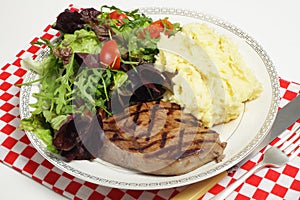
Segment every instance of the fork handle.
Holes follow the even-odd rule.
[[[226,198],[228,196],[239,186],[247,179],[258,170],[264,167],[266,165],[262,162],[260,162],[251,169],[246,173],[239,178],[237,180],[222,191],[212,198],[209,200],[222,200]]]

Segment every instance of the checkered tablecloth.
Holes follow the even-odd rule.
[[[20,61],[25,57],[36,56],[40,50],[40,46],[31,45],[31,42],[38,40],[38,37],[32,40],[24,49],[19,52],[13,60],[2,67],[0,73],[0,162],[12,167],[16,172],[22,173],[60,194],[72,199],[114,199],[131,200],[135,199],[160,200],[169,199],[186,187],[182,187],[160,190],[151,190],[147,191],[133,190],[123,190],[105,187],[81,180],[58,169],[40,155],[32,145],[23,131],[17,129],[20,121],[19,106],[19,102],[20,88],[14,85],[22,82],[22,78],[26,72],[20,65]],[[253,175],[228,198],[241,200],[252,199],[300,199],[300,158],[298,154],[296,158],[283,167],[270,169],[266,168]],[[224,178],[224,179],[207,193],[200,199],[208,199],[228,185],[241,175],[254,166],[261,158],[261,153],[249,161],[240,169]],[[299,94],[300,86],[298,83],[287,81],[280,78],[281,94],[280,108]],[[57,36],[58,32],[52,29],[50,25],[43,30],[41,37],[51,40]],[[273,144],[280,139],[280,136],[273,141]]]

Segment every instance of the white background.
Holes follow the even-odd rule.
[[[268,53],[276,68],[280,77],[290,81],[300,82],[300,66],[299,62],[300,54],[300,28],[299,24],[300,19],[299,4],[297,0],[281,1],[283,0],[225,0],[227,1],[219,0],[154,0],[98,1],[71,1],[74,5],[81,7],[91,7],[100,8],[102,4],[115,5],[123,9],[131,9],[140,7],[151,6],[177,7],[195,10],[216,16],[237,26],[256,39]],[[62,0],[47,0],[39,1],[31,0],[23,1],[11,0],[7,1],[1,0],[0,23],[0,67],[11,61],[18,52],[26,46],[34,37],[38,36],[47,25],[53,23],[56,16],[66,8],[71,2]],[[8,167],[0,163],[0,199],[10,200],[11,199],[34,200],[63,199],[65,198],[57,194],[38,183]]]

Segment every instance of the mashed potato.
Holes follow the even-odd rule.
[[[251,70],[245,64],[237,46],[226,36],[217,34],[214,29],[210,28],[204,24],[193,23],[183,26],[182,31],[177,33],[173,38],[162,37],[158,45],[159,51],[155,65],[159,70],[174,73],[174,77],[172,78],[173,86],[172,91],[169,91],[164,94],[164,100],[174,102],[183,107],[185,112],[193,114],[197,119],[201,120],[204,125],[208,127],[235,119],[239,116],[243,109],[243,103],[258,97],[262,91],[262,87]]]

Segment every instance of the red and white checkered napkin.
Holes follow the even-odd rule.
[[[105,187],[84,181],[74,177],[60,170],[43,158],[31,144],[24,132],[17,129],[20,120],[19,111],[19,102],[20,88],[14,85],[22,82],[22,78],[26,72],[24,69],[20,68],[20,62],[23,58],[36,55],[41,48],[34,45],[29,45],[14,58],[12,62],[2,67],[0,73],[0,161],[10,166],[14,169],[24,174],[46,186],[60,194],[73,199],[121,199],[125,200],[136,199],[151,199],[160,200],[169,199],[180,191],[184,189],[184,187],[160,190],[143,191],[127,190],[123,190]],[[228,198],[241,200],[248,199],[298,199],[300,196],[300,174],[299,170],[300,164],[300,157],[297,157],[284,167],[275,169],[264,169],[252,176]],[[225,178],[208,192],[202,199],[207,199],[217,193],[254,165],[261,158],[258,156],[245,164],[241,169]],[[295,97],[300,92],[300,85],[296,83],[287,81],[280,79],[282,99],[280,105],[281,107]],[[42,38],[51,39],[59,34],[49,26],[43,31]],[[39,40],[36,37],[33,41]]]

